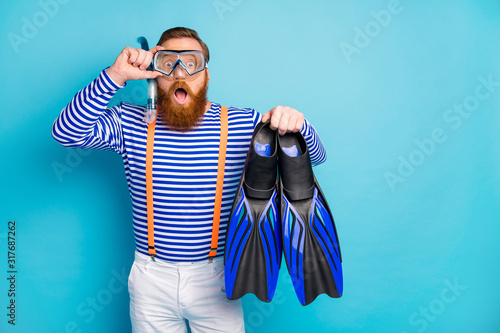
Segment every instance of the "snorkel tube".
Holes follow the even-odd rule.
[[[144,116],[143,120],[147,123],[151,123],[155,121],[157,113],[157,84],[156,79],[147,79],[147,96],[148,96],[145,116]],[[149,48],[147,40],[143,35],[136,40],[141,44],[141,48],[144,50],[149,51]],[[146,70],[154,70],[152,64]]]

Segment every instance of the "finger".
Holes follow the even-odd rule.
[[[269,111],[271,119],[270,123],[270,127],[273,131],[274,130],[278,129],[281,116],[281,109],[278,105],[277,107],[275,107]]]
[[[271,114],[269,110],[268,112],[263,115],[261,121],[264,122],[265,122],[270,118]]]
[[[298,132],[301,128],[302,123],[301,120],[303,120],[303,114],[299,112],[296,110],[292,109],[292,112],[291,112],[289,121],[288,126],[288,132]]]
[[[157,51],[162,50],[166,49],[165,48],[161,46],[160,47],[159,45],[149,50],[149,52],[150,52],[154,55]]]
[[[288,133],[296,131],[295,130],[295,123],[296,125],[298,115],[295,113],[291,113],[293,114],[290,114],[288,119],[286,132]]]
[[[301,131],[302,128],[304,124],[304,116],[301,112],[300,114],[301,115],[297,118],[293,132],[297,132]]]
[[[145,64],[144,62],[142,66],[141,64],[141,69],[144,69],[150,66],[152,63],[153,58],[157,51],[166,49],[162,46],[157,46],[151,49],[147,52],[147,56],[145,60]]]
[[[132,64],[137,67],[143,66],[142,65],[145,59],[148,52],[144,50],[138,50],[138,55],[134,63]]]
[[[279,121],[278,132],[281,136],[288,132],[289,126],[290,115],[287,113],[283,113]]]
[[[126,46],[122,51],[123,54],[127,55],[127,57],[129,57],[131,53],[131,51],[132,51],[135,49],[129,46]]]
[[[154,79],[162,75],[162,73],[155,71],[146,71],[145,73],[146,79]]]
[[[128,63],[130,58],[131,50],[132,48],[127,46],[121,51],[117,58],[115,62],[124,63]]]
[[[137,59],[138,55],[138,50],[136,49],[130,48],[128,51],[129,55],[128,59],[128,63],[133,65]]]
[[[149,52],[146,52],[146,55],[144,60],[140,67],[140,69],[144,70],[145,69],[149,67],[151,65],[153,56],[154,56],[153,53]]]

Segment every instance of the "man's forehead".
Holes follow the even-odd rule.
[[[203,51],[201,46],[199,42],[195,39],[191,38],[175,38],[165,41],[162,45],[160,45],[169,50],[194,50]]]

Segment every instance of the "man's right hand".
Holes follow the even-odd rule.
[[[125,47],[110,67],[106,69],[106,72],[116,84],[121,85],[130,80],[151,79],[156,78],[162,75],[162,73],[155,71],[148,71],[147,69],[151,63],[155,53],[159,50],[164,49],[162,46],[157,46],[148,51],[130,47]]]

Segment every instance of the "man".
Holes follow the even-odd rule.
[[[226,298],[224,287],[223,250],[219,250],[214,261],[208,260],[212,227],[219,146],[221,105],[207,101],[206,95],[210,76],[206,66],[193,71],[189,69],[195,62],[179,55],[189,54],[206,64],[210,58],[208,48],[195,31],[187,28],[172,28],[163,33],[157,46],[148,51],[125,47],[110,67],[106,69],[89,85],[78,92],[54,123],[52,132],[55,139],[65,146],[72,147],[113,150],[122,156],[133,207],[133,223],[136,245],[135,260],[129,277],[130,313],[134,332],[186,332],[186,319],[193,332],[244,332],[243,316],[240,300],[231,301]],[[270,119],[271,129],[277,129],[280,134],[301,131],[309,146],[312,163],[317,164],[326,160],[325,151],[313,128],[299,111],[288,107],[277,106],[262,116],[253,109],[228,108],[229,130],[222,201],[220,231],[218,237],[219,249],[223,249],[227,222],[254,128],[258,122]],[[143,121],[145,107],[123,102],[112,108],[107,108],[108,101],[128,80],[157,78],[159,108],[154,139],[153,168],[154,232],[156,252],[154,259],[149,255],[148,246],[145,174],[146,144],[148,124]],[[160,65],[171,66],[172,73],[146,70],[157,52],[174,56],[181,61],[166,61]]]

